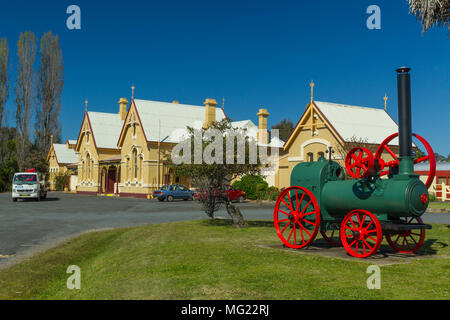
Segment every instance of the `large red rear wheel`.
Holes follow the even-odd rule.
[[[293,186],[284,190],[278,197],[274,210],[274,225],[278,236],[286,247],[297,249],[302,248],[310,245],[314,240],[318,232],[320,225],[320,209],[316,199],[310,190],[299,186]]]
[[[350,212],[346,215],[341,225],[341,229],[340,234],[342,243],[347,252],[351,255],[358,258],[365,258],[370,256],[377,252],[381,243],[383,235],[381,225],[377,217],[370,212],[365,210],[358,209]]]
[[[423,245],[425,238],[425,229],[413,229],[411,230],[407,230],[399,234],[391,235],[386,235],[386,239],[390,246],[396,251],[400,253],[412,253],[416,251]],[[422,218],[418,217],[404,217],[404,224],[423,224]]]
[[[380,145],[377,150],[375,154],[375,159],[381,159],[383,152],[387,152],[392,160],[386,161],[379,161],[383,164],[383,168],[381,168],[380,176],[388,175],[390,167],[397,167],[399,164],[398,157],[391,149],[388,145],[392,140],[398,137],[398,133],[394,133],[386,138]],[[419,135],[412,133],[413,137],[417,138],[423,145],[426,151],[426,155],[414,160],[414,164],[429,161],[429,173],[425,185],[429,188],[434,180],[436,169],[436,161],[434,152],[431,146],[424,138]]]

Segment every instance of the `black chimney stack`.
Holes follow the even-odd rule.
[[[397,75],[398,97],[398,110],[399,132],[399,154],[400,158],[405,157],[412,157],[412,139],[411,104],[410,73],[409,75],[410,68],[404,67],[396,69]]]

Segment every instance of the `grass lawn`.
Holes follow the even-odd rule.
[[[258,245],[280,244],[271,221],[251,221],[248,229],[235,229],[228,220],[198,221],[169,223],[91,233],[76,238],[19,264],[0,272],[0,299],[359,299],[450,299],[450,258],[415,260],[411,263],[386,266],[381,266],[381,290],[368,290],[366,286],[368,264],[323,257],[316,255],[301,255],[281,250],[263,248]],[[433,225],[433,229],[429,231],[422,251],[434,255],[450,255],[450,229],[445,225]],[[65,285],[69,276],[66,272],[67,267],[73,264],[81,267],[81,290],[68,290]]]
[[[434,202],[430,202],[428,208],[441,209],[448,209],[446,210],[450,211],[450,202],[444,202],[436,201]]]

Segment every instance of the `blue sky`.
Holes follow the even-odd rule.
[[[84,100],[89,99],[89,110],[117,113],[119,97],[130,97],[132,84],[136,85],[135,98],[164,101],[178,100],[182,103],[201,105],[206,98],[215,98],[220,104],[224,96],[226,113],[234,120],[251,119],[257,124],[257,110],[263,107],[269,109],[269,127],[284,118],[297,122],[309,100],[311,79],[315,81],[315,96],[317,100],[372,107],[384,107],[383,95],[388,94],[388,112],[397,120],[396,74],[395,68],[404,65],[411,67],[413,119],[413,131],[424,136],[439,154],[450,155],[450,41],[444,28],[433,28],[422,35],[421,24],[408,12],[407,0],[354,0],[340,1],[328,0],[306,1],[295,0],[249,1],[245,0],[141,1],[33,1],[25,0],[20,2],[2,1],[0,13],[0,37],[7,37],[10,46],[13,71],[16,64],[16,45],[20,32],[27,30],[34,31],[38,37],[49,30],[59,35],[65,63],[65,82],[60,120],[63,126],[62,139],[77,138],[84,110]],[[81,30],[67,30],[66,25],[66,7],[76,3],[81,9]],[[369,30],[366,26],[368,5],[378,5],[381,9],[381,30]],[[7,103],[9,123],[14,119],[14,96],[12,83],[10,97]]]

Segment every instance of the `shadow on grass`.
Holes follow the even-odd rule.
[[[228,226],[233,227],[233,224],[231,219],[211,219],[207,220],[203,220],[203,224],[207,226]],[[249,228],[256,227],[268,227],[270,228],[274,226],[273,221],[269,220],[249,220],[245,222],[247,223]]]

